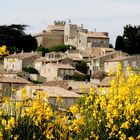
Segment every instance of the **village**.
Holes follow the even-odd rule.
[[[115,75],[117,71],[118,64],[121,64],[123,72],[126,72],[127,66],[131,66],[133,73],[140,73],[140,55],[130,55],[121,51],[117,51],[113,48],[109,48],[109,37],[108,32],[104,32],[88,31],[88,29],[84,29],[83,24],[79,25],[68,23],[64,21],[54,21],[54,24],[48,26],[47,30],[44,30],[40,33],[33,35],[36,39],[39,46],[43,46],[47,48],[56,45],[70,45],[76,48],[71,48],[65,52],[53,52],[47,53],[43,57],[41,52],[25,52],[15,53],[5,57],[3,63],[0,64],[0,83],[1,99],[8,96],[13,100],[22,100],[21,93],[24,88],[28,94],[28,98],[34,99],[36,95],[34,94],[36,90],[45,91],[49,98],[49,102],[54,105],[56,105],[56,98],[59,96],[63,98],[65,104],[65,108],[68,108],[75,103],[78,98],[82,96],[82,94],[87,93],[91,87],[95,88],[98,91],[100,87],[105,87],[104,94],[109,89],[111,80]],[[86,73],[76,69],[76,64],[85,64]],[[112,71],[113,75],[109,75],[110,71]],[[75,77],[81,78],[78,81]],[[83,79],[80,77],[84,77]]]

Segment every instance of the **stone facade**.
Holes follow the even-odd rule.
[[[108,73],[111,69],[115,74],[117,72],[117,68],[119,63],[121,64],[122,68],[123,71],[125,72],[127,68],[128,64],[130,67],[131,65],[132,71],[136,72],[140,72],[140,55],[131,55],[133,56],[119,57],[118,57],[114,59],[105,61],[104,64],[104,71]]]
[[[56,105],[58,107],[62,107],[66,109],[68,109],[70,106],[75,104],[77,100],[77,99],[81,97],[82,96],[72,91],[69,91],[60,87],[54,86],[55,87],[47,86],[40,85],[38,86],[25,86],[22,88],[21,88],[15,92],[14,97],[19,100],[22,100],[22,91],[23,89],[26,90],[27,94],[27,97],[31,99],[35,99],[36,97],[36,92],[39,91],[37,92],[41,92],[43,91],[48,97],[48,99],[44,98],[42,99],[45,100],[47,102],[48,102],[53,105]],[[61,96],[64,102],[64,106],[59,106],[59,104],[57,102],[57,97],[58,97]]]
[[[66,75],[74,75],[75,72],[75,68],[69,65],[63,64],[56,64],[48,63],[50,64],[45,64],[47,65],[43,66],[40,72],[40,75],[48,79],[46,80],[48,81],[59,80],[63,80]]]
[[[77,49],[82,50],[86,50],[87,48],[96,47],[103,47],[108,48],[109,46],[109,40],[108,33],[106,32],[88,32],[88,30],[83,28],[83,25],[79,26],[75,24],[66,24],[66,22],[62,21],[56,21],[55,20],[54,25],[49,25],[47,31],[45,30],[42,31],[44,32],[34,35],[34,36],[37,40],[39,46],[47,47],[48,48],[57,45],[62,45],[62,44],[75,46]]]
[[[13,89],[16,89],[24,85],[30,84],[30,82],[25,79],[22,78],[17,76],[16,74],[4,74],[4,73],[0,75],[0,90],[3,92],[0,92],[0,97],[10,96],[9,97],[11,96],[12,98],[13,92],[14,94]]]
[[[104,62],[108,60],[109,60],[109,61],[118,57],[127,56],[128,54],[117,51],[113,51],[108,53],[106,53],[103,51],[100,53],[103,54],[91,59],[91,64],[90,68],[91,74],[92,75],[97,72],[100,71],[100,72],[104,71]]]
[[[15,54],[17,53],[8,56],[4,58],[4,67],[5,71],[12,72],[10,71],[18,72],[22,71],[22,69],[31,66],[29,67],[33,67],[33,63],[35,59],[40,57],[40,54],[35,52],[28,53],[20,52],[22,53],[19,53]]]
[[[35,34],[34,36],[36,39],[38,43],[38,46],[42,46],[47,48],[58,45],[63,45],[64,43],[64,27],[66,23],[63,21],[54,21],[54,25],[49,25],[47,31],[45,30],[42,31],[42,33]]]
[[[103,47],[107,47],[108,49],[109,45],[109,40],[108,33],[106,32],[88,32],[88,30],[83,28],[83,25],[80,26],[80,27],[76,25],[72,24],[67,24],[66,26],[65,24],[64,37],[64,44],[69,45],[67,44],[77,47],[77,49],[81,50],[85,50],[88,47],[101,47],[99,48]]]
[[[35,35],[36,40],[37,38],[38,46],[41,46],[46,48],[49,48],[53,46],[59,45],[63,45],[64,43],[64,36],[63,32],[55,31],[53,32],[44,32],[37,35]]]

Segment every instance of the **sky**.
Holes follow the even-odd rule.
[[[48,25],[53,24],[54,20],[62,20],[68,22],[69,19],[71,19],[71,23],[79,25],[83,24],[84,28],[86,28],[90,31],[94,31],[96,29],[97,32],[108,32],[109,34],[110,39],[110,43],[115,44],[116,37],[123,34],[123,27],[129,24],[134,25],[140,25],[140,0],[1,0],[0,3],[0,25],[21,24],[29,25],[26,29],[25,33],[30,34],[35,34],[47,29]]]

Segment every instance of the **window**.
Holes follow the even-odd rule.
[[[136,66],[136,61],[133,61],[132,63],[132,67],[135,68]]]
[[[126,59],[124,62],[124,67],[127,67],[128,63],[128,61]]]

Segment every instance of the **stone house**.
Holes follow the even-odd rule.
[[[1,97],[10,96],[15,92],[12,90],[28,84],[32,84],[30,82],[25,79],[22,78],[17,76],[16,74],[1,74],[0,77],[0,95]]]
[[[117,68],[119,63],[121,64],[122,68],[123,71],[125,72],[127,68],[128,64],[130,67],[131,65],[132,71],[136,72],[140,71],[140,55],[133,55],[131,56],[119,56],[116,58],[104,61],[104,70],[107,74],[111,69],[115,74],[117,72]]]
[[[65,24],[64,37],[64,44],[69,45],[67,44],[74,46],[78,47],[77,48],[77,49],[82,50],[86,50],[86,48],[99,47],[103,47],[108,48],[109,46],[109,40],[108,33],[106,32],[88,32],[88,30],[83,28],[83,26],[82,24],[80,28],[79,26],[72,24],[67,24],[66,26]]]
[[[64,27],[66,23],[63,21],[54,21],[54,25],[49,25],[47,31],[45,30],[42,31],[42,33],[35,34],[34,36],[36,39],[37,40],[38,46],[42,46],[47,48],[58,45],[63,45],[64,43]]]
[[[40,72],[40,75],[48,79],[47,80],[47,81],[56,80],[62,80],[64,79],[66,75],[71,75],[72,77],[75,73],[75,68],[69,65],[65,64],[57,64],[49,63],[44,66],[42,68]]]
[[[10,71],[18,72],[22,71],[22,69],[31,66],[29,67],[33,67],[33,64],[34,60],[40,57],[40,54],[35,52],[28,52],[26,53],[23,52],[19,53],[15,53],[4,58],[4,67],[5,71],[12,72]]]
[[[115,51],[104,53],[104,51],[100,53],[102,54],[91,59],[90,71],[91,75],[92,75],[97,72],[100,71],[100,72],[104,71],[104,63],[106,60],[110,60],[108,61],[115,59],[113,58],[117,58],[119,56],[128,56],[128,54],[117,51]]]
[[[59,59],[66,58],[67,56],[67,54],[62,52],[49,52],[51,53],[46,53],[45,56],[46,58]]]
[[[38,70],[38,72],[41,72],[42,67],[43,67],[48,64],[50,63],[59,64],[68,64],[72,66],[74,66],[74,61],[72,59],[68,58],[51,58],[41,57],[37,59],[34,61],[34,68]]]
[[[69,91],[60,87],[56,87],[55,85],[55,87],[49,86],[38,85],[36,86],[25,86],[23,87],[16,91],[15,96],[13,96],[19,100],[22,100],[21,96],[22,90],[24,88],[25,91],[26,89],[27,97],[31,99],[35,99],[36,95],[36,91],[40,92],[38,93],[45,92],[46,94],[49,98],[47,99],[44,98],[45,101],[51,103],[49,104],[55,105],[59,107],[64,107],[62,108],[68,109],[70,106],[75,104],[77,100],[77,99],[81,97],[82,96],[75,93],[76,92]],[[57,103],[57,97],[61,97],[62,98],[64,102],[63,101],[63,106]]]

